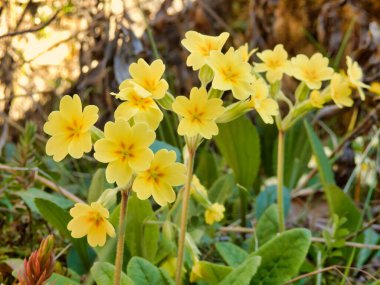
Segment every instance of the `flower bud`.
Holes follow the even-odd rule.
[[[166,92],[165,96],[163,98],[159,99],[156,100],[156,101],[163,109],[168,110],[172,110],[172,105],[175,100],[174,96],[168,92]]]
[[[101,130],[94,126],[93,125],[90,129],[90,132],[93,143],[94,143],[100,139],[104,138],[104,134]]]
[[[309,93],[309,89],[307,85],[303,82],[301,82],[298,86],[295,92],[295,95],[297,102],[301,102],[305,100],[307,97]]]
[[[217,124],[218,123],[227,123],[236,119],[253,109],[249,101],[241,101],[236,103],[235,103],[228,106],[223,114],[216,119]]]
[[[200,70],[198,75],[201,82],[202,86],[206,86],[209,82],[211,82],[214,76],[214,72],[213,71],[208,65],[204,65]]]
[[[117,193],[120,191],[120,188],[115,188],[111,189],[106,189],[101,195],[98,199],[97,202],[104,206],[104,207],[108,209],[112,207],[112,206],[116,204]]]

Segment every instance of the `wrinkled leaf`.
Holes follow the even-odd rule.
[[[216,243],[216,248],[218,252],[226,263],[230,266],[234,267],[238,266],[243,263],[246,258],[248,257],[248,253],[236,245],[232,243],[228,242],[219,242],[221,243]]]
[[[259,247],[260,246],[261,246],[274,237],[277,233],[279,229],[279,221],[278,214],[277,205],[273,204],[271,206],[267,208],[258,221],[257,225],[256,226],[256,235]]]
[[[115,266],[112,264],[105,262],[96,262],[91,269],[91,274],[94,279],[98,285],[114,284],[114,280]],[[133,285],[135,284],[130,277],[129,277],[123,272],[121,272],[121,285]]]
[[[261,257],[257,256],[251,256],[237,267],[220,282],[219,285],[249,285],[252,278],[256,273],[258,268],[259,268],[261,261]]]
[[[135,284],[142,285],[166,285],[167,283],[161,274],[160,270],[150,262],[142,258],[138,257],[133,257],[129,262],[127,268],[127,275],[133,280]]]
[[[233,269],[230,267],[205,261],[201,261],[199,262],[201,279],[207,281],[208,283],[212,285],[217,284],[223,280],[227,275],[231,273]]]
[[[303,229],[293,229],[282,233],[269,241],[261,247],[254,253],[252,255],[261,257],[261,264],[252,280],[250,284],[255,285],[280,285],[288,281],[298,273],[299,269],[304,261],[311,242],[311,234],[309,230]]]

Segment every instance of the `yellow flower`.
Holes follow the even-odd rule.
[[[331,97],[336,105],[340,108],[344,107],[342,106],[350,107],[353,105],[353,101],[350,97],[351,93],[351,89],[349,87],[349,82],[341,75],[337,73],[335,73],[332,77],[330,86],[331,90]]]
[[[370,87],[369,91],[377,95],[380,95],[380,82],[372,82],[370,86]]]
[[[347,56],[346,58],[347,70],[347,75],[351,85],[358,89],[361,99],[364,100],[364,93],[361,88],[368,88],[370,87],[362,82],[363,77],[363,73],[361,68],[357,62],[353,61],[351,57]]]
[[[115,122],[109,122],[105,124],[104,138],[97,141],[94,146],[95,151],[94,156],[97,160],[104,163],[108,163],[106,170],[106,177],[108,182],[112,183],[116,182],[118,186],[124,186],[130,181],[133,171],[145,171],[149,166],[150,162],[153,158],[153,153],[149,148],[155,139],[155,132],[149,128],[147,124],[143,123],[138,123],[131,127],[127,121],[123,120],[118,120]]]
[[[132,188],[137,194],[137,197],[142,200],[148,199],[151,195],[158,204],[162,206],[175,201],[176,195],[172,187],[184,184],[186,177],[186,169],[184,165],[176,162],[176,153],[173,151],[169,151],[165,149],[160,149],[155,155],[150,164],[149,168],[142,172],[138,173],[134,181]]]
[[[91,105],[85,107],[83,111],[81,101],[78,95],[74,95],[73,97],[66,95],[61,99],[59,111],[53,111],[49,116],[47,121],[44,126],[44,132],[52,136],[48,141],[46,145],[46,153],[52,156],[55,161],[61,161],[68,154],[77,159],[83,156],[83,154],[91,151],[92,147],[90,128],[94,125],[98,118],[98,107]]]
[[[115,120],[121,119],[128,120],[133,118],[136,123],[146,123],[154,130],[158,128],[159,124],[163,118],[163,114],[155,102],[151,97],[145,97],[147,98],[140,97],[134,89],[129,89],[124,91],[125,100],[127,101],[119,105],[115,111]]]
[[[320,92],[316,90],[313,90],[310,94],[310,101],[313,107],[318,108],[322,108],[324,103],[325,103],[323,97],[322,97]]]
[[[107,234],[111,237],[115,237],[115,232],[114,228],[111,223],[107,220],[109,217],[109,213],[107,209],[103,207],[100,203],[94,202],[90,204],[92,206],[82,203],[77,203],[70,211],[70,215],[74,218],[68,223],[67,227],[71,234],[73,238],[80,238],[87,235],[87,240],[90,246],[94,247],[97,246],[103,246],[105,243]]]
[[[206,188],[201,183],[199,179],[196,175],[193,175],[192,179],[191,188],[191,194],[195,195],[197,191],[198,192],[202,195],[207,198],[208,196],[208,194]]]
[[[214,72],[214,78],[211,86],[215,89],[226,91],[231,90],[234,97],[239,100],[244,100],[248,98],[250,94],[251,90],[250,84],[254,81],[254,77],[251,73],[251,66],[248,62],[244,61],[239,51],[235,51],[233,48],[230,48],[225,55],[219,51],[212,51],[206,61],[211,68]]]
[[[168,89],[168,84],[165,79],[160,79],[163,75],[165,70],[165,66],[160,59],[153,61],[150,66],[144,59],[139,59],[136,63],[132,63],[129,68],[129,72],[132,78],[125,80],[120,84],[119,88],[120,92],[115,97],[126,101],[126,94],[129,89],[135,89],[139,96],[146,98],[147,97],[151,97],[154,99],[160,99],[164,97]]]
[[[211,51],[221,51],[221,50],[228,38],[229,34],[225,32],[220,34],[219,36],[210,36],[204,35],[194,31],[188,31],[185,35],[185,39],[181,40],[182,45],[190,52],[190,55],[188,56],[186,64],[191,67],[195,70],[199,70],[203,66],[206,64],[206,59],[209,55]]]
[[[176,268],[177,258],[170,256],[164,261],[160,267],[162,269],[166,271],[169,275],[170,276],[174,278],[175,276]]]
[[[225,208],[224,206],[218,203],[214,203],[207,208],[205,212],[205,220],[207,224],[211,225],[222,220],[224,216]]]
[[[333,73],[333,69],[328,66],[328,59],[324,57],[319,53],[315,53],[310,59],[306,56],[301,54],[291,59],[291,68],[290,72],[292,76],[301,81],[305,82],[307,86],[311,89],[320,89],[323,81],[331,79]]]
[[[190,275],[190,282],[193,283],[197,282],[198,280],[203,279],[201,263],[198,261],[196,261],[192,267],[192,269]]]
[[[178,96],[172,106],[173,111],[183,117],[180,122],[178,128],[178,133],[181,135],[185,135],[191,137],[200,134],[203,138],[209,139],[214,135],[218,135],[218,128],[215,122],[216,118],[224,112],[224,107],[222,107],[223,101],[220,99],[215,98],[209,99],[205,88],[199,88],[193,87],[190,93],[190,100],[184,96]]]
[[[264,122],[271,125],[274,121],[272,117],[278,115],[279,111],[278,105],[276,101],[270,98],[269,97],[269,90],[268,86],[264,80],[260,78],[253,83],[252,90],[253,92],[250,100],[248,103],[248,105],[256,110]]]
[[[237,50],[237,52],[239,52],[243,60],[243,61],[248,62],[250,57],[258,50],[257,48],[252,50],[249,52],[248,44],[246,42],[244,45],[240,46]]]
[[[265,50],[257,55],[262,61],[262,63],[255,63],[254,70],[257,72],[266,72],[266,77],[269,82],[273,83],[282,79],[283,74],[289,72],[290,65],[288,59],[288,54],[284,48],[282,44],[277,44],[273,50]]]

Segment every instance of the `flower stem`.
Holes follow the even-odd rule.
[[[123,189],[121,192],[121,204],[120,208],[119,225],[118,229],[119,229],[118,235],[117,248],[116,256],[115,261],[115,267],[114,284],[116,285],[120,285],[121,276],[123,260],[124,244],[124,239],[126,227],[126,213],[127,205],[129,194],[129,186],[127,189]]]
[[[182,272],[184,252],[185,239],[186,235],[187,223],[188,208],[190,196],[190,190],[193,173],[193,169],[195,152],[195,148],[188,148],[187,174],[186,183],[184,189],[182,206],[181,219],[179,238],[178,245],[178,251],[176,271],[176,285],[180,285],[182,281]]]
[[[277,164],[277,181],[278,179],[277,188],[277,204],[278,208],[279,226],[279,231],[281,232],[285,231],[284,211],[283,206],[283,187],[284,165],[284,136],[285,134],[283,130],[279,129],[278,134],[278,143]]]

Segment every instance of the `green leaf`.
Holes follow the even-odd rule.
[[[218,252],[226,263],[230,266],[234,267],[238,266],[243,263],[246,258],[248,257],[248,253],[236,245],[232,243],[228,242],[219,242],[221,243],[216,243],[216,248]]]
[[[129,277],[133,280],[135,284],[142,285],[164,285],[168,284],[166,280],[162,275],[160,270],[150,262],[142,258],[138,257],[133,257],[129,262],[127,268],[127,273]]]
[[[48,222],[52,226],[58,230],[60,234],[70,239],[82,262],[84,267],[88,271],[90,268],[91,262],[89,257],[87,241],[83,238],[79,239],[72,238],[70,233],[67,228],[67,225],[71,219],[71,217],[69,213],[54,203],[50,201],[39,198],[35,199],[35,203],[40,213]]]
[[[231,273],[233,269],[230,267],[205,261],[199,261],[198,263],[200,270],[200,277],[201,279],[206,281],[210,284],[212,285],[217,284],[224,279],[227,275]]]
[[[50,285],[78,285],[81,283],[72,280],[64,276],[60,275],[56,273],[51,274],[53,275],[43,284]]]
[[[234,178],[232,174],[225,174],[217,179],[212,185],[208,192],[208,196],[211,202],[217,203],[224,204],[227,199],[231,197],[234,190],[235,186]]]
[[[232,169],[236,178],[236,182],[248,189],[250,189],[257,175],[260,163],[260,140],[256,128],[248,118],[244,116],[240,117],[240,118],[225,124],[219,124],[219,134],[215,138],[216,144],[227,163]]]
[[[262,191],[261,191],[257,197],[255,204],[256,213],[256,218],[259,219],[266,209],[277,201],[277,186],[275,185],[270,185]],[[291,201],[291,197],[289,191],[285,186],[283,189],[283,202],[284,214],[286,217],[290,209]]]
[[[101,168],[97,169],[92,178],[90,186],[88,192],[87,199],[88,203],[95,202],[101,195],[105,189],[113,187],[112,186],[112,185],[108,183],[107,183],[105,175],[105,169]]]
[[[252,278],[256,273],[258,268],[259,268],[261,261],[261,257],[259,256],[251,256],[237,267],[220,282],[219,285],[249,285]]]
[[[159,267],[159,271],[160,271],[163,282],[166,285],[175,285],[175,283],[173,279],[172,279],[167,271],[160,268]]]
[[[153,262],[158,249],[159,233],[159,226],[156,224],[147,224],[146,221],[158,221],[153,211],[149,200],[139,200],[135,194],[131,195],[128,200],[127,213],[127,221],[125,239],[127,247],[132,256],[141,256]]]
[[[61,208],[66,209],[72,207],[74,203],[71,201],[67,199],[57,195],[51,194],[35,188],[31,188],[26,191],[21,191],[14,193],[17,195],[22,198],[29,208],[34,212],[39,213],[34,201],[37,197],[42,199],[51,201],[59,205],[60,205]]]
[[[258,221],[258,222],[256,226],[256,234],[259,247],[260,246],[261,246],[274,237],[277,233],[279,229],[279,221],[277,207],[274,203],[269,207],[268,207]]]
[[[321,142],[308,122],[305,119],[304,123],[311,146],[314,154],[316,158],[318,170],[322,184],[325,186],[329,184],[335,184],[334,175],[332,170],[331,165],[324,151],[323,146]]]
[[[91,272],[92,276],[98,285],[109,285],[114,284],[114,278],[115,266],[107,262],[96,262],[91,269]],[[133,285],[135,284],[131,278],[127,276],[123,271],[121,274],[121,285]]]
[[[303,229],[294,229],[287,231],[280,234],[263,245],[260,249],[251,255],[256,256],[262,256],[261,264],[251,282],[252,285],[281,285],[288,281],[298,273],[299,269],[304,261],[311,242],[311,234],[309,230]]]
[[[341,218],[345,217],[349,222],[344,224],[344,228],[347,228],[351,232],[356,231],[361,218],[361,214],[350,197],[346,194],[336,185],[331,184],[325,186],[324,189],[328,202],[331,215],[336,214]]]
[[[178,148],[163,141],[155,140],[153,144],[150,147],[151,150],[155,153],[161,149],[166,149],[170,151],[171,150],[175,151],[176,153],[177,162],[181,161],[181,152]]]
[[[213,152],[208,149],[204,146],[199,152],[196,170],[195,173],[205,187],[208,189],[217,178],[218,177],[217,166]]]

